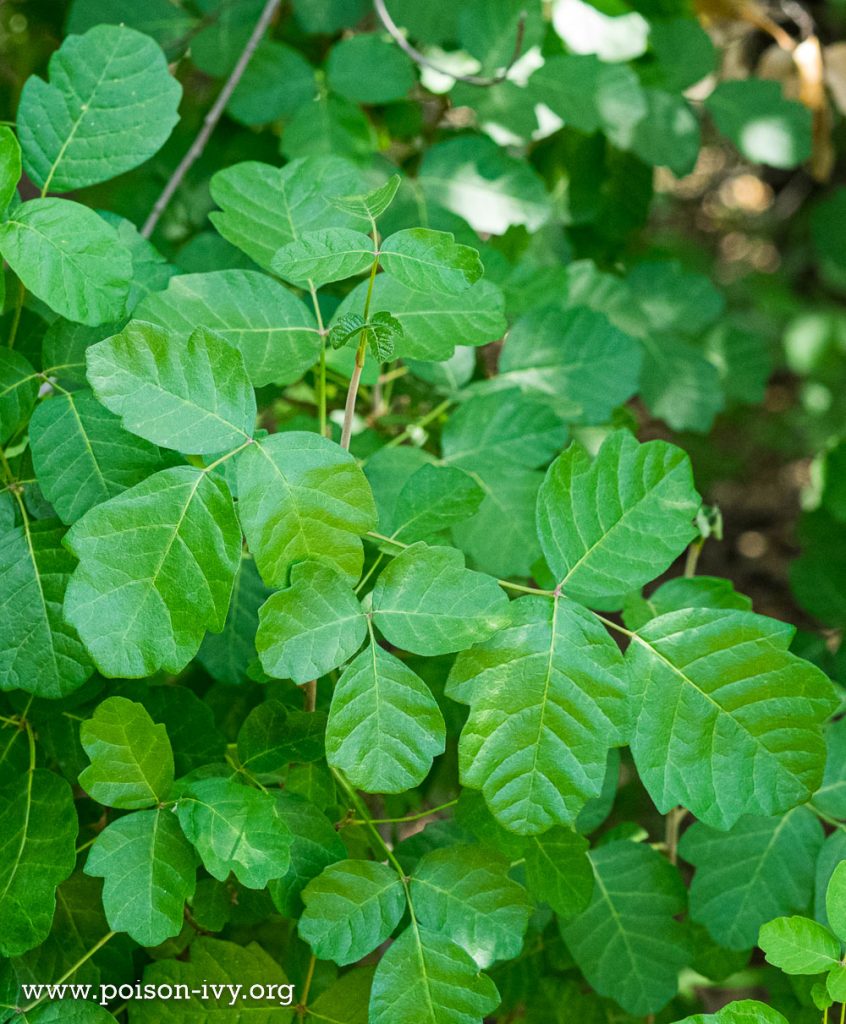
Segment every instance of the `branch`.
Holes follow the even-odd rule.
[[[268,0],[236,64],[213,105],[204,119],[203,125],[195,140],[169,179],[141,230],[142,237],[150,238],[162,214],[167,207],[189,170],[201,155],[231,96],[242,77],[260,41],[281,4],[281,0]]]
[[[400,48],[416,63],[452,78],[456,81],[481,87],[490,87],[504,81],[522,53],[527,15],[525,11],[521,12],[515,38],[515,48],[511,59],[505,68],[495,76],[489,77],[456,74],[439,66],[410,44],[389,13],[384,0],[373,0],[375,10],[382,24]]]

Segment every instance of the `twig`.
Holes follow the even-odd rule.
[[[162,214],[167,207],[189,170],[201,155],[231,96],[243,75],[260,41],[281,4],[281,0],[268,0],[236,64],[213,105],[204,119],[203,126],[189,149],[169,179],[140,232],[143,238],[150,238]]]
[[[375,10],[382,24],[400,48],[418,64],[450,77],[456,81],[481,87],[491,87],[504,81],[522,53],[527,15],[525,11],[521,12],[515,38],[515,48],[511,59],[505,68],[496,75],[489,77],[457,74],[443,68],[431,61],[408,41],[389,13],[384,0],[373,0]]]

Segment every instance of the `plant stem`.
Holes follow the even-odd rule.
[[[305,710],[308,712],[314,712],[316,708],[317,688],[317,679],[306,682],[303,688],[304,692]]]
[[[340,446],[349,451],[356,401],[362,373],[366,357],[367,339],[367,330],[362,333],[356,352],[355,363],[347,394]],[[379,265],[379,256],[377,255],[371,268],[363,315],[365,322],[368,320],[374,284]],[[374,225],[373,231],[374,237],[374,244],[376,244],[376,230]]]
[[[384,447],[393,447],[401,445],[404,441],[412,437],[415,431],[424,427],[445,412],[453,404],[454,400],[450,398],[445,400],[436,406],[414,423],[410,425],[399,435],[387,442]]]
[[[678,861],[678,849],[679,830],[681,823],[689,812],[683,807],[678,806],[670,809],[665,818],[665,841],[668,858],[671,864],[676,865]]]
[[[310,958],[305,981],[304,983],[302,996],[297,1007],[297,1016],[300,1021],[304,1020],[308,1008],[307,1005],[316,964],[316,958],[313,953]]]
[[[104,936],[75,963],[63,976],[53,983],[55,985],[61,985],[69,978],[73,976],[79,969],[118,933],[111,931]],[[47,999],[47,994],[40,997],[34,1002],[23,1008],[23,1013],[28,1013]]]
[[[427,809],[412,815],[396,818],[372,819],[371,817],[368,822],[363,819],[351,819],[347,824],[356,825],[365,825],[369,823],[374,825],[385,824],[398,824],[414,822],[425,818],[452,807],[459,803],[457,798],[432,808]]]
[[[318,373],[317,386],[319,425],[319,432],[321,436],[328,436],[327,423],[326,376],[326,345],[325,328],[315,286],[310,278],[308,284],[318,328],[321,338],[321,348]]]
[[[210,464],[202,469],[204,473],[210,472],[219,465],[228,460],[255,442],[253,438],[248,437],[246,441],[236,448],[220,457]]]
[[[685,579],[695,577],[698,561],[704,546],[705,538],[701,537],[688,546],[685,563],[684,574]]]
[[[17,295],[13,318],[7,343],[9,348],[13,349],[21,318],[26,289],[22,281],[19,278]]]
[[[387,859],[397,872],[406,886],[407,882],[405,873],[392,851],[379,832],[364,803],[342,774],[338,769],[330,768],[331,772],[338,783],[348,797],[358,813],[362,822],[369,830],[385,854]]]
[[[169,179],[142,228],[140,234],[145,238],[150,238],[158,222],[189,170],[202,154],[231,96],[242,77],[265,32],[280,6],[282,0],[268,0],[236,64],[214,103],[205,118],[201,129],[191,146]]]

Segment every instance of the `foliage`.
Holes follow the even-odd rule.
[[[234,1011],[206,985],[241,985],[255,1020],[351,1024],[477,1024],[514,1021],[805,1022],[846,1001],[846,738],[843,709],[846,566],[845,316],[844,190],[825,186],[842,132],[821,82],[819,38],[803,23],[801,45],[756,6],[676,3],[489,0],[369,3],[362,0],[71,2],[0,11],[0,59],[18,34],[0,137],[0,252],[4,261],[0,387],[0,1022],[215,1021]],[[712,504],[763,459],[771,482],[812,459],[790,577],[796,604],[729,580],[723,532],[741,530]],[[715,164],[727,169],[718,192],[794,206],[797,237],[771,222],[747,253],[792,252],[778,278],[730,271],[739,232],[696,192]],[[730,74],[715,15],[780,42],[790,74]],[[104,985],[110,997],[60,1000],[21,987],[45,982]],[[195,988],[188,1002],[145,998],[142,985]],[[287,1000],[253,996],[251,984],[296,993]],[[785,412],[772,397],[790,386],[798,397]],[[739,998],[715,1004],[711,982]]]

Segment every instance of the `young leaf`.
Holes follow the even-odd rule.
[[[664,571],[696,535],[692,521],[701,500],[694,488],[689,458],[679,449],[659,440],[640,445],[626,430],[610,434],[592,463],[582,447],[574,443],[551,465],[538,495],[537,516],[539,537],[545,558],[560,587],[569,597],[584,603],[601,602],[640,587]]]
[[[565,413],[568,420],[581,423],[600,423],[608,421],[614,408],[628,400],[637,391],[642,355],[641,344],[611,324],[603,314],[586,309],[557,310],[548,308],[520,318],[509,333],[499,364],[500,373],[492,385],[498,388],[513,387],[554,400],[554,407]]]
[[[180,466],[159,472],[122,494],[90,510],[69,530],[64,543],[80,560],[65,597],[65,617],[74,626],[101,672],[109,677],[144,677],[162,669],[177,674],[197,652],[206,629],[220,631],[224,626],[240,556],[241,536],[230,493],[221,479],[190,466]]]
[[[179,822],[186,836],[195,846],[208,872],[219,881],[225,881],[231,872],[249,889],[263,889],[271,879],[282,877],[288,870],[292,837],[289,829],[276,810],[274,799],[270,794],[242,785],[230,778],[209,778],[192,783],[176,805]]]
[[[687,962],[689,952],[683,926],[674,918],[685,909],[685,890],[677,871],[659,854],[647,846],[627,841],[615,841],[599,847],[591,853],[596,881],[591,905],[573,920],[560,923],[561,933],[578,966],[596,991],[612,998],[629,1013],[640,1017],[661,1010],[677,992],[679,971]]]
[[[421,542],[405,550],[381,573],[372,594],[373,621],[392,645],[416,654],[432,656],[456,652],[488,638],[507,621],[509,602],[503,591],[492,577],[465,569],[463,555],[453,548],[428,546]]]
[[[755,945],[761,925],[777,916],[806,909],[814,886],[814,865],[823,843],[824,834],[821,825],[807,808],[796,807],[781,818],[745,817],[728,832],[722,832],[697,823],[685,832],[679,845],[680,856],[697,868],[690,891],[690,912],[693,920],[705,925],[715,940],[728,949],[748,949]]]
[[[57,313],[72,321],[92,325],[118,320],[124,316],[132,277],[132,261],[129,251],[119,243],[115,230],[93,211],[77,203],[57,198],[32,199],[18,206],[0,226],[0,251],[27,289]]]
[[[169,71],[164,54],[148,36],[124,26],[98,25],[81,36],[70,35],[50,58],[48,83],[35,76],[28,77],[22,92],[17,117],[25,167],[30,178],[46,192],[66,192],[107,180],[142,164],[163,145],[177,121],[181,87]]]
[[[592,615],[569,600],[526,597],[510,603],[510,622],[487,641],[459,654],[447,682],[447,695],[472,707],[458,747],[462,783],[482,791],[492,812],[502,826],[521,835],[536,835],[558,824],[571,825],[588,800],[600,793],[605,776],[608,749],[626,741],[629,725],[629,683],[626,668],[618,647]]]
[[[56,519],[26,521],[19,527],[12,521],[0,527],[0,690],[22,689],[45,698],[62,697],[79,688],[91,674],[93,666],[75,631],[63,618],[62,608],[70,575],[75,566],[75,560],[62,545],[65,530]]]
[[[372,641],[345,669],[336,685],[332,700],[326,734],[327,759],[330,765],[342,771],[353,785],[368,792],[399,793],[418,785],[428,774],[434,757],[443,752],[445,744],[445,727],[442,715],[429,689],[413,670]]]
[[[277,909],[287,917],[297,917],[302,911],[301,892],[308,882],[315,878],[328,866],[347,857],[346,847],[330,821],[316,806],[305,799],[287,791],[276,792],[276,812],[288,826],[292,834],[289,867],[285,874],[269,882],[269,892]]]
[[[404,229],[389,236],[380,245],[380,261],[383,268],[405,287],[424,293],[431,292],[458,294],[463,292],[482,277],[483,267],[477,251],[467,246],[455,243],[453,234],[422,228]]]
[[[390,524],[391,535],[407,544],[426,539],[468,519],[476,513],[484,497],[484,492],[471,475],[458,468],[425,464],[408,478],[398,496]]]
[[[332,960],[341,966],[358,961],[372,951],[389,937],[399,922],[406,908],[405,890],[396,872],[390,867],[370,861],[344,860],[329,866],[301,891],[305,908],[298,925],[299,936],[305,940],[320,959]]]
[[[265,270],[271,271],[273,257],[280,248],[298,238],[305,231],[316,231],[324,228],[357,226],[354,218],[331,205],[332,197],[356,190],[362,180],[356,166],[335,155],[292,160],[283,169],[252,161],[236,164],[217,172],[211,180],[211,195],[223,211],[210,213],[210,219],[223,237],[243,251]]]
[[[39,388],[38,376],[32,366],[26,358],[15,351],[4,348],[0,350],[0,428],[0,443],[4,443],[16,433],[28,420],[37,399]]]
[[[184,922],[184,903],[193,896],[196,880],[196,859],[192,847],[183,834],[175,817],[169,809],[156,809],[128,815],[109,824],[98,836],[88,856],[84,869],[86,874],[104,879],[103,904],[110,928],[115,931],[124,931],[141,946],[153,947],[179,934]]]
[[[0,126],[0,215],[6,210],[16,193],[16,187],[21,176],[21,150],[17,138],[10,128],[5,126]]]
[[[119,494],[172,463],[172,458],[144,440],[125,431],[118,417],[103,407],[88,389],[58,394],[37,406],[30,423],[29,433],[33,462],[42,491],[65,523],[71,524],[91,508]]]
[[[794,916],[778,918],[763,925],[760,930],[758,944],[765,953],[767,961],[787,973],[793,975],[818,974],[840,964],[840,944],[827,928],[816,922],[803,917]]]
[[[519,955],[532,907],[526,889],[508,877],[509,863],[506,858],[478,846],[454,846],[425,853],[411,875],[410,894],[417,919],[423,927],[446,936],[466,951],[480,968],[487,968],[497,960],[509,960]]]
[[[507,328],[502,292],[493,284],[484,280],[478,282],[458,296],[438,291],[421,292],[407,287],[387,274],[379,274],[373,284],[372,308],[377,311],[387,311],[399,322],[403,333],[398,350],[400,356],[423,360],[445,360],[453,355],[456,345],[481,345],[501,339]],[[333,323],[362,308],[368,284],[362,281],[342,302],[333,319]]]
[[[402,325],[387,312],[375,312],[369,321],[365,321],[364,317],[357,313],[348,313],[334,323],[329,332],[329,342],[335,350],[345,347],[366,331],[370,349],[375,359],[381,362],[387,361],[394,357],[396,345],[404,336]]]
[[[370,268],[375,258],[374,245],[370,237],[362,232],[343,228],[333,228],[303,233],[297,240],[289,243],[278,250],[271,261],[271,268],[277,275],[299,287],[307,288],[311,284],[316,288],[355,276]]]
[[[318,360],[321,342],[314,316],[310,309],[287,288],[263,274],[251,270],[231,269],[199,274],[180,275],[170,279],[166,290],[149,296],[135,311],[135,316],[166,328],[173,338],[185,343],[198,325],[213,332],[241,352],[247,372],[253,385],[288,384],[297,380]]]
[[[195,454],[213,454],[236,447],[252,436],[256,415],[255,396],[240,354],[217,335],[198,327],[183,345],[176,345],[167,330],[142,321],[134,320],[118,334],[86,349],[88,378],[98,399],[120,418],[127,430],[163,447]]]
[[[536,899],[545,901],[560,918],[567,919],[583,912],[590,903],[594,887],[594,874],[588,855],[589,843],[584,837],[569,829],[556,828],[539,836],[529,837],[525,845],[526,883],[528,890]]]
[[[290,679],[299,684],[318,678],[347,661],[359,649],[367,634],[366,617],[346,578],[335,570],[320,562],[303,562],[292,566],[290,587],[272,595],[259,611],[260,620],[256,643],[264,670],[274,678]]]
[[[80,786],[97,802],[116,808],[131,809],[151,807],[165,799],[174,781],[174,765],[173,754],[165,726],[155,723],[142,705],[120,696],[113,696],[100,703],[91,719],[84,721],[80,728],[80,740],[91,762],[79,777]]]
[[[360,537],[375,526],[376,512],[372,494],[363,473],[352,457],[335,443],[316,434],[292,431],[273,435],[249,447],[236,459],[240,520],[262,578],[271,586],[287,586],[290,569],[297,562],[307,560],[322,561],[353,582],[359,578],[363,561],[363,551]]]
[[[745,611],[693,609],[666,614],[648,623],[634,638],[627,654],[639,713],[631,747],[640,776],[661,813],[680,803],[705,823],[721,829],[730,828],[743,814],[774,815],[808,799],[821,782],[826,750],[821,726],[838,706],[832,685],[820,670],[786,650],[792,632],[774,621]]]
[[[56,906],[55,888],[71,874],[76,859],[75,843],[79,826],[71,789],[66,781],[46,770],[31,769],[0,789],[0,954],[6,957],[18,956],[42,943],[48,935]]]
[[[384,184],[373,190],[359,195],[330,196],[329,201],[334,207],[360,219],[368,221],[378,218],[388,209],[396,195],[401,183],[401,178],[399,174],[394,174]]]
[[[379,961],[371,992],[369,1024],[480,1024],[499,1005],[499,993],[490,978],[479,971],[467,953],[444,936],[427,928],[412,925],[401,934]]]

